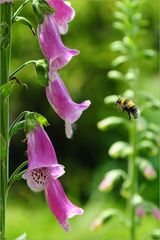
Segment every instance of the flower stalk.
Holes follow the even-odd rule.
[[[131,181],[131,196],[129,200],[130,213],[131,223],[131,240],[135,240],[136,238],[136,229],[135,224],[136,226],[135,219],[135,205],[133,204],[133,200],[135,195],[137,191],[137,179],[136,162],[136,122],[132,123],[130,123],[130,128],[129,133],[130,143],[133,149],[133,152],[130,159],[128,165],[129,163],[129,173]]]
[[[0,239],[5,239],[5,219],[6,207],[7,189],[9,166],[8,167],[9,147],[9,98],[3,98],[1,95],[0,98],[1,105],[0,112],[0,133],[1,137],[0,148],[0,185],[1,183],[0,190]],[[1,34],[1,38],[0,65],[0,86],[7,83],[9,80],[9,73],[11,46],[11,32],[12,10],[12,4],[10,3],[3,3],[5,4],[0,4],[0,20]]]

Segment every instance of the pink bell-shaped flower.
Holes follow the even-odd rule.
[[[137,206],[136,211],[136,215],[140,218],[144,217],[145,213],[145,210],[143,206]]]
[[[71,6],[70,2],[62,0],[48,0],[49,5],[55,9],[56,11],[54,15],[53,15],[58,25],[59,30],[61,34],[65,34],[67,32],[68,28],[68,22],[72,21],[75,15],[75,11]]]
[[[32,190],[36,192],[44,190],[45,187],[48,181],[48,177],[51,176],[55,179],[64,174],[64,168],[62,165],[58,164],[55,151],[49,138],[44,129],[37,124],[36,128],[27,134],[27,140],[28,146],[27,150],[28,160],[28,171],[23,174],[23,178],[27,180],[28,185]]]
[[[11,0],[0,0],[0,4],[8,2],[7,3],[12,2],[12,0]]]
[[[48,61],[51,67],[55,70],[61,69],[63,67],[67,64],[68,64],[72,57],[78,54],[80,52],[79,51],[74,49],[70,49],[64,46],[63,42],[62,42],[57,23],[52,15],[53,14],[49,14],[45,16],[44,21],[43,23],[38,25],[38,37],[40,46],[42,51],[44,55]]]
[[[74,102],[73,101],[66,88],[66,87],[57,72],[56,74],[56,71],[52,77],[50,73],[50,80],[49,84],[46,88],[46,94],[49,102],[54,110],[65,122],[65,127],[66,137],[71,138],[73,133],[72,126],[72,124],[76,122],[80,117],[83,111],[87,109],[90,105],[90,101],[88,100],[85,101],[79,104]]]
[[[153,216],[158,220],[160,220],[160,209],[156,208],[153,208],[152,211]]]
[[[79,215],[83,214],[83,209],[80,208],[71,203],[70,201],[65,194],[61,184],[60,184],[59,180],[51,178],[49,180],[46,188],[45,191],[46,200],[50,209],[58,221],[66,231],[69,231],[70,229],[69,222],[68,224],[68,219],[74,217],[75,215]]]

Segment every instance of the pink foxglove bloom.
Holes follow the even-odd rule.
[[[151,165],[147,165],[144,169],[144,175],[148,180],[152,180],[152,179],[156,178],[157,175],[155,170],[154,169]]]
[[[107,177],[105,177],[102,181],[99,186],[99,190],[102,191],[110,191],[113,187],[113,183],[112,179],[110,179]]]
[[[142,206],[138,206],[136,209],[136,215],[141,218],[144,217],[145,213],[145,211],[143,207]]]
[[[9,2],[8,3],[13,1],[11,0],[0,0],[0,4],[3,3]]]
[[[160,220],[160,209],[156,208],[153,208],[152,211],[153,216],[157,219]]]
[[[55,70],[61,69],[63,67],[67,64],[68,64],[72,57],[78,54],[80,52],[79,51],[74,49],[70,49],[64,46],[63,42],[62,42],[57,23],[56,22],[51,13],[50,15],[46,15],[43,23],[38,26],[38,37],[40,46],[42,51],[44,55],[48,61],[51,67]]]
[[[58,73],[54,73],[54,76],[51,77],[49,84],[46,88],[46,94],[49,102],[54,110],[65,122],[65,128],[66,136],[69,138],[71,138],[73,133],[72,128],[72,124],[76,122],[80,117],[83,111],[87,109],[89,107],[90,103],[89,99],[85,101],[79,104],[78,104],[74,102],[73,101],[66,88]]]
[[[57,178],[63,174],[64,174],[64,168],[62,165],[58,164],[55,151],[49,138],[43,128],[38,125],[37,124],[36,128],[27,134],[27,140],[28,146],[27,150],[28,160],[28,168],[27,172],[23,174],[23,178],[27,180],[28,185],[32,190],[36,192],[44,190],[45,187],[47,183],[49,176],[53,176],[53,178]]]
[[[94,223],[91,224],[91,230],[95,230],[99,229],[102,225],[102,220],[100,218],[96,218],[98,219],[94,219],[96,220],[92,222]]]
[[[46,200],[50,209],[58,221],[66,231],[69,231],[70,229],[68,221],[68,219],[74,217],[75,215],[79,215],[83,214],[83,209],[80,208],[71,203],[70,201],[65,194],[63,189],[58,179],[54,180],[53,178],[50,178],[50,179],[45,190]]]
[[[59,30],[61,34],[65,34],[67,32],[68,28],[68,22],[72,21],[75,15],[75,11],[74,10],[71,6],[70,2],[62,0],[48,0],[49,5],[55,9],[56,11],[54,15],[53,15],[58,25]]]

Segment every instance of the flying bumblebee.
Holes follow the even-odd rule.
[[[118,108],[118,106],[122,109],[123,113],[125,111],[127,112],[129,116],[129,120],[131,120],[131,114],[132,114],[134,118],[138,118],[140,115],[140,111],[138,107],[130,100],[123,97],[121,97],[116,101],[116,105]]]

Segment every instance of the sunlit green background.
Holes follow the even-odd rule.
[[[70,220],[72,231],[67,233],[60,227],[47,207],[43,193],[34,193],[30,191],[23,180],[15,184],[9,193],[9,198],[7,210],[7,240],[13,240],[25,231],[27,234],[27,240],[123,240],[129,240],[129,232],[117,219],[113,219],[100,229],[94,232],[90,231],[90,225],[99,213],[107,207],[119,207],[125,214],[125,201],[121,198],[118,187],[111,193],[100,193],[97,188],[105,172],[113,168],[125,168],[127,163],[123,160],[111,160],[107,152],[109,147],[115,140],[126,139],[126,134],[120,129],[107,132],[100,132],[97,128],[97,122],[103,118],[114,114],[118,115],[120,114],[114,106],[106,106],[104,103],[104,97],[110,94],[120,95],[124,89],[123,84],[112,81],[107,78],[107,72],[112,69],[110,64],[115,56],[110,49],[110,43],[115,40],[121,38],[121,33],[114,29],[112,25],[114,20],[113,13],[115,9],[115,0],[71,0],[72,5],[76,11],[76,17],[70,24],[69,33],[63,37],[64,44],[71,48],[76,48],[80,50],[80,54],[76,57],[61,71],[61,75],[68,88],[71,95],[76,102],[80,102],[89,98],[92,103],[91,107],[85,112],[75,126],[75,133],[72,140],[66,139],[64,132],[64,123],[55,113],[47,102],[44,89],[38,84],[33,66],[29,66],[17,75],[18,79],[28,85],[28,92],[24,86],[16,86],[10,98],[11,117],[12,122],[21,111],[28,110],[38,112],[46,116],[50,124],[46,130],[53,142],[59,162],[65,166],[66,172],[64,176],[60,179],[69,198],[76,204],[84,208],[85,212],[83,216],[78,216]],[[26,61],[33,59],[38,59],[43,58],[36,38],[27,27],[18,23],[14,23],[13,28],[12,62],[11,67],[12,71]],[[158,12],[159,0],[140,0],[140,10],[147,21],[145,28],[141,31],[140,40],[141,47],[152,48],[157,51],[159,42],[158,37]],[[141,72],[139,82],[139,88],[144,90],[151,91],[157,98],[159,94],[158,71],[158,56],[151,60],[143,60],[139,65]],[[15,168],[27,158],[25,153],[27,144],[23,141],[26,135],[22,132],[12,138],[10,153],[10,172],[12,173]],[[142,239],[148,233],[158,226],[158,222],[150,216],[146,216],[139,225],[137,240]],[[158,179],[151,182],[146,182],[142,177],[139,179],[145,183],[144,197],[158,204]],[[37,27],[34,19],[31,6],[29,5],[21,12]],[[148,111],[144,112],[148,119],[156,122],[158,117],[157,111]],[[23,2],[21,1],[14,1],[14,11]],[[158,168],[158,159],[154,165]],[[128,117],[125,113],[123,117]]]

